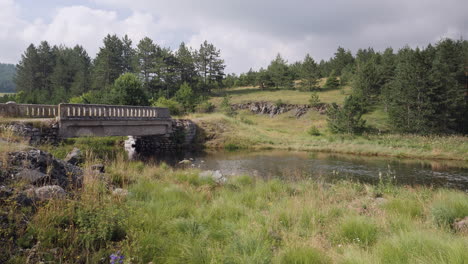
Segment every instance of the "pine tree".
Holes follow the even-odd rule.
[[[287,61],[282,58],[280,54],[277,54],[276,58],[269,65],[267,70],[270,76],[272,84],[277,88],[275,89],[284,88],[288,89],[293,87],[293,82],[287,63]]]
[[[332,70],[326,81],[325,85],[324,86],[325,89],[335,89],[339,87],[339,81],[336,75],[335,70]]]
[[[112,85],[117,78],[124,72],[123,45],[122,41],[115,35],[108,35],[103,39],[104,47],[101,47],[94,61],[94,66],[92,76],[92,88],[96,90],[101,90]]]
[[[38,78],[37,73],[39,70],[39,59],[36,47],[32,44],[30,44],[23,55],[22,54],[21,59],[16,66],[17,70],[16,75],[14,81],[16,85],[18,91],[22,91],[29,94],[33,91],[36,85]]]
[[[155,70],[156,53],[159,48],[150,38],[146,37],[141,39],[137,46],[136,52],[137,62],[138,73],[141,75],[145,86],[149,84],[151,77]]]
[[[313,90],[317,88],[318,78],[318,72],[317,65],[313,59],[309,54],[307,54],[303,61],[300,73],[300,77],[302,81],[301,85],[309,90]]]
[[[346,66],[354,63],[354,58],[349,50],[345,50],[344,48],[340,47],[338,47],[334,57],[331,62],[332,66],[332,68],[338,76],[340,76],[342,71]]]
[[[175,56],[178,62],[177,69],[177,71],[179,75],[179,79],[181,83],[187,82],[189,84],[194,84],[196,77],[197,74],[195,68],[195,61],[192,51],[182,42],[179,47],[178,51],[176,52]]]
[[[361,102],[363,100],[360,98],[352,95],[345,98],[343,107],[339,107],[336,103],[332,103],[330,107],[327,108],[327,120],[329,129],[333,133],[339,133],[358,134],[364,131],[365,125],[365,120],[361,119],[364,112],[364,108]]]
[[[125,73],[129,72],[133,72],[135,71],[136,57],[136,53],[132,46],[132,40],[126,35],[122,38],[123,50],[122,56],[123,64],[123,72]]]

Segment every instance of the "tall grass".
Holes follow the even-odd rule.
[[[41,244],[39,251],[47,261],[58,262],[97,263],[108,260],[110,255],[120,251],[127,262],[136,263],[375,263],[461,263],[466,257],[466,237],[442,226],[435,225],[433,221],[434,208],[464,208],[451,202],[466,198],[466,194],[455,191],[436,191],[424,188],[417,189],[394,187],[397,191],[382,194],[386,200],[382,205],[375,200],[375,192],[378,187],[343,181],[330,185],[312,180],[303,179],[296,182],[287,182],[279,180],[262,180],[244,176],[231,177],[226,184],[220,185],[207,177],[200,177],[197,170],[175,170],[165,166],[145,165],[139,162],[128,162],[122,157],[108,164],[105,175],[97,174],[86,167],[85,183],[82,190],[76,193],[73,199],[51,201],[41,208],[30,223],[27,233],[31,240],[23,239],[23,245],[26,249],[40,240]],[[117,187],[128,189],[130,194],[123,198],[112,195],[112,189]],[[49,253],[55,248],[60,248],[58,255]],[[89,160],[84,167],[95,162]],[[409,205],[406,212],[405,204]]]

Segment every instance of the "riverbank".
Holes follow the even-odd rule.
[[[366,134],[358,136],[348,135],[334,135],[326,132],[326,117],[314,111],[310,111],[301,118],[293,117],[294,113],[286,113],[272,117],[265,115],[256,115],[244,110],[233,117],[229,117],[221,113],[201,114],[193,114],[187,117],[195,122],[204,133],[199,140],[204,141],[207,148],[223,149],[245,149],[260,150],[271,149],[309,151],[374,156],[385,156],[403,158],[433,159],[468,161],[468,136],[429,136],[394,134]],[[318,129],[318,134],[311,136],[310,131],[312,125]]]
[[[18,254],[8,263],[25,263],[25,259],[72,263],[108,263],[110,257],[121,258],[127,263],[360,263],[462,263],[468,256],[465,247],[468,242],[466,233],[468,226],[460,224],[460,219],[468,215],[468,197],[463,192],[440,189],[396,187],[386,180],[375,186],[342,181],[331,184],[305,178],[293,182],[276,180],[265,181],[247,176],[239,176],[220,181],[190,169],[173,169],[165,165],[156,166],[119,159],[107,164],[104,174],[92,170],[90,166],[96,160],[88,161],[84,166],[85,175],[82,188],[66,199],[52,199],[44,206],[34,205],[36,212],[16,241],[27,256]]]

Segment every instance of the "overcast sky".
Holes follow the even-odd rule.
[[[115,33],[121,36],[128,34],[135,44],[144,36],[148,36],[160,45],[174,49],[183,41],[196,49],[206,39],[221,50],[221,54],[227,65],[227,72],[246,72],[251,66],[255,69],[267,66],[278,52],[290,62],[301,60],[307,52],[316,60],[327,59],[332,56],[338,46],[355,51],[359,48],[373,47],[378,51],[390,46],[397,49],[407,44],[413,47],[435,42],[445,37],[468,39],[468,0],[327,0],[323,1],[301,0],[232,0],[228,1],[218,0],[36,0],[0,0],[0,62],[9,63],[17,63],[27,46],[31,43],[36,44],[45,39],[52,44],[64,44],[70,46],[81,44],[86,48],[90,56],[94,57],[106,34]]]

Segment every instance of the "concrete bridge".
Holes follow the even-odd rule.
[[[167,108],[136,106],[99,105],[81,104],[38,105],[30,104],[24,104],[9,103],[5,104],[0,104],[0,117],[8,118],[23,119],[54,118],[58,121],[60,138],[68,138],[84,136],[138,136],[167,135],[172,132],[172,119]]]

